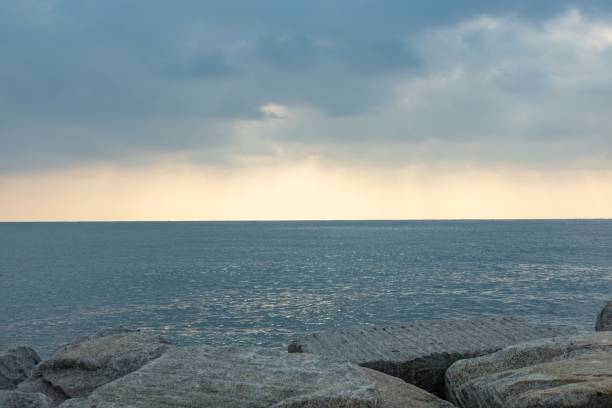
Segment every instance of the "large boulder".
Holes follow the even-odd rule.
[[[135,330],[118,329],[102,330],[95,334],[63,347],[53,354],[51,358],[42,362],[35,367],[30,379],[20,384],[18,389],[27,392],[43,392],[57,403],[69,398],[86,396],[100,386],[123,376],[139,368],[162,355],[170,347],[170,343],[159,336]]]
[[[574,329],[532,325],[522,319],[509,317],[491,317],[472,320],[439,320],[423,321],[387,326],[371,326],[332,330],[309,334],[291,341],[288,349],[290,353],[314,353],[338,359],[342,359],[398,377],[407,382],[440,396],[444,396],[444,373],[451,364],[460,359],[474,357],[491,353],[518,342],[541,338],[574,333]]]
[[[398,408],[411,407],[434,408],[453,407],[449,403],[407,384],[400,380],[377,373],[366,372],[361,368],[350,363],[308,354],[294,355],[280,351],[256,348],[235,348],[188,347],[176,348],[131,374],[99,388],[86,399],[67,400],[60,408],[165,408],[188,407],[243,408],[262,408],[266,407],[283,408],[314,407],[323,408]]]
[[[0,391],[0,408],[51,408],[52,402],[48,397],[40,393],[28,393],[12,390]]]
[[[28,378],[33,368],[40,362],[40,358],[34,350],[28,347],[14,347],[0,352],[0,390],[8,390],[16,388],[18,384],[22,382]]]
[[[597,331],[612,331],[612,302],[608,302],[600,312],[597,317],[595,329]]]
[[[493,354],[477,358],[458,361],[449,368],[446,375],[448,397],[461,408],[551,408],[555,407],[594,408],[612,407],[612,332],[554,338],[514,345]]]

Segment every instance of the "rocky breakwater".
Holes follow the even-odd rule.
[[[29,393],[40,393],[50,398],[55,405],[69,398],[88,396],[95,389],[140,368],[147,363],[161,356],[170,347],[170,343],[159,336],[134,330],[120,328],[101,331],[62,347],[52,355],[50,359],[41,362],[33,368],[31,376],[25,381],[19,384],[18,391]]]
[[[186,407],[253,408],[451,408],[455,402],[461,408],[612,407],[612,332],[557,336],[572,329],[535,326],[515,318],[486,318],[474,320],[415,322],[396,326],[353,329],[312,334],[291,343],[288,352],[276,349],[202,346],[178,347],[155,335],[132,330],[105,330],[60,348],[49,360],[38,362],[24,357],[36,355],[31,351],[22,350],[23,369],[10,382],[10,390],[0,391],[0,408],[182,408]],[[407,378],[427,389],[439,390],[440,377],[445,377],[449,402],[403,380]]]
[[[31,375],[32,369],[40,362],[40,358],[34,350],[28,347],[16,347],[0,350],[0,408],[47,408],[51,406],[51,400],[42,394],[33,394],[16,391],[17,386]]]
[[[18,384],[27,379],[30,375],[33,368],[40,362],[40,358],[34,350],[28,347],[15,347],[2,350],[0,350],[0,390],[10,390],[16,388]]]
[[[140,369],[120,379],[99,388],[87,398],[67,400],[60,408],[117,408],[121,407],[140,408],[208,407],[227,408],[262,408],[267,407],[282,408],[315,407],[328,408],[445,408],[453,405],[398,379],[344,362],[309,354],[293,355],[281,351],[256,348],[236,348],[187,347],[174,349]]]
[[[446,383],[449,399],[462,408],[551,408],[556,407],[591,408],[612,408],[612,332],[596,333],[554,338],[513,345],[495,353],[477,358],[458,361],[449,368],[446,374]]]
[[[444,396],[444,376],[448,367],[458,360],[492,353],[510,345],[524,341],[574,333],[573,329],[532,325],[522,319],[509,317],[491,317],[482,319],[466,320],[440,320],[422,321],[386,326],[367,326],[325,331],[310,334],[297,338],[290,343],[288,351],[292,353],[313,353],[340,360],[344,360],[394,376],[440,396]]]
[[[47,360],[37,363],[31,362],[24,369],[26,373],[11,383],[11,391],[0,391],[0,408],[164,408],[199,407],[232,408],[296,407],[329,408],[453,408],[452,404],[397,378],[343,361],[310,354],[291,354],[280,350],[256,348],[219,347],[174,347],[158,336],[133,330],[114,329],[102,331],[62,347]]]

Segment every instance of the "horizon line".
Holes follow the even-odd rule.
[[[304,222],[450,222],[473,221],[578,221],[612,221],[612,217],[571,217],[566,218],[449,218],[397,219],[371,219],[367,218],[361,219],[208,219],[187,219],[183,220],[179,219],[172,219],[158,220],[154,219],[148,220],[0,220],[0,224],[53,223],[238,223],[243,222],[256,223],[271,222],[275,223]]]

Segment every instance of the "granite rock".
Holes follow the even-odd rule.
[[[574,329],[533,325],[522,319],[509,317],[491,317],[471,320],[440,320],[422,321],[386,326],[369,326],[332,330],[308,334],[294,340],[290,344],[288,349],[290,353],[314,353],[337,359],[343,359],[364,367],[371,368],[402,379],[439,396],[444,396],[444,373],[451,364],[458,360],[492,353],[504,347],[524,341],[575,333]]]
[[[461,408],[551,408],[555,407],[590,408],[612,407],[612,332],[595,333],[547,339],[514,345],[490,355],[459,361],[452,365],[445,374],[448,398]]]
[[[261,408],[266,407],[283,408],[314,407],[321,408],[398,408],[402,407],[435,408],[453,407],[450,404],[402,382],[379,373],[373,373],[344,361],[338,361],[309,354],[289,354],[281,351],[255,348],[211,347],[186,347],[172,349],[161,357],[129,375],[99,388],[87,398],[66,401],[60,408],[171,408],[180,407]]]
[[[8,390],[16,388],[19,384],[28,378],[33,368],[40,362],[40,358],[34,350],[28,347],[14,347],[0,352],[0,390]]]
[[[14,390],[5,390],[0,392],[0,408],[51,408],[52,404],[51,400],[43,394],[39,393],[27,393]]]
[[[595,329],[597,331],[612,331],[612,302],[608,302],[600,312],[597,317]]]
[[[19,385],[18,390],[29,392],[40,392],[47,395],[56,403],[69,398],[86,396],[100,386],[123,376],[139,368],[162,355],[170,347],[170,343],[159,336],[135,330],[128,330],[120,328],[104,330],[73,343],[64,346],[54,353],[50,359],[41,362],[33,369],[31,378]]]

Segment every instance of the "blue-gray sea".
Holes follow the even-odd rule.
[[[30,344],[45,356],[59,345],[104,327],[123,325],[154,330],[182,344],[231,344],[284,346],[292,334],[339,326],[407,321],[416,319],[463,318],[486,315],[519,315],[536,322],[574,325],[584,329],[592,328],[597,311],[605,301],[612,299],[612,220],[572,221],[411,221],[357,222],[154,222],[132,223],[0,223],[0,344]]]

